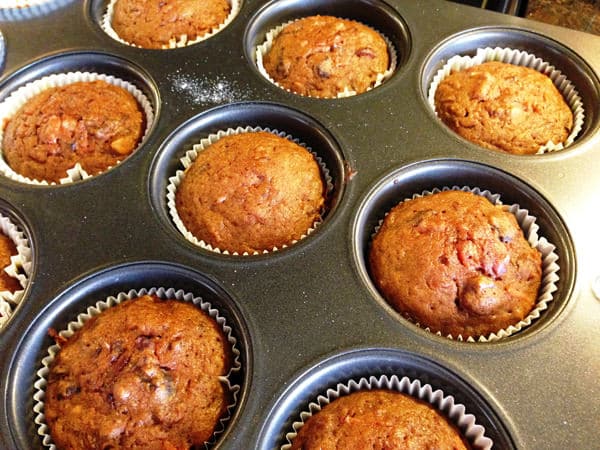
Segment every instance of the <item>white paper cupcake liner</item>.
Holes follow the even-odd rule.
[[[429,88],[427,100],[429,105],[437,116],[435,101],[435,93],[442,80],[453,72],[461,71],[485,62],[496,61],[527,67],[546,75],[551,79],[569,106],[573,114],[573,128],[564,142],[560,143],[548,142],[539,149],[537,154],[541,154],[561,150],[571,145],[575,140],[582,129],[585,117],[585,113],[580,95],[569,79],[553,66],[536,56],[526,52],[507,48],[488,48],[477,49],[475,56],[455,56],[449,59],[433,78]]]
[[[204,249],[220,254],[242,256],[249,256],[251,253],[245,252],[240,255],[238,252],[231,252],[214,247],[202,240],[197,239],[184,225],[178,213],[176,206],[176,192],[184,177],[187,170],[193,163],[200,152],[223,137],[243,133],[265,131],[287,139],[307,149],[315,158],[321,170],[326,187],[326,196],[328,196],[333,189],[333,183],[328,169],[322,159],[313,152],[311,148],[286,133],[266,128],[247,126],[249,127],[240,127],[233,129],[222,130],[201,140],[199,144],[195,144],[192,148],[185,153],[184,157],[180,159],[180,163],[183,168],[176,171],[175,175],[169,178],[169,182],[167,188],[167,204],[170,215],[177,228],[184,236],[187,240]],[[290,244],[279,247],[275,247],[270,250],[263,250],[261,254],[266,254],[280,250],[288,247],[303,239],[313,232],[321,223],[323,219],[318,219],[299,239],[293,240]],[[261,252],[255,252],[251,255],[257,255]]]
[[[335,388],[329,389],[308,405],[306,410],[302,411],[299,419],[292,424],[293,431],[288,432],[286,436],[287,444],[283,445],[280,450],[289,450],[294,439],[302,427],[311,416],[318,413],[321,409],[341,396],[363,390],[383,389],[401,392],[428,403],[441,412],[458,428],[474,450],[488,450],[492,448],[494,442],[485,435],[485,428],[476,423],[476,416],[466,412],[464,405],[456,402],[453,396],[447,395],[440,389],[435,390],[431,385],[423,383],[419,380],[412,380],[407,377],[381,375],[380,377],[373,376],[337,384]]]
[[[154,114],[151,103],[144,94],[133,84],[110,75],[101,74],[90,72],[70,72],[49,75],[22,86],[15,91],[0,104],[0,122],[5,123],[29,100],[46,89],[65,86],[79,81],[88,82],[101,80],[127,90],[137,100],[145,115],[146,127],[136,150],[145,139],[154,121]],[[14,171],[6,162],[3,156],[2,145],[4,128],[0,128],[0,173],[11,179],[22,183],[40,185],[53,185],[57,183],[42,180],[31,179]],[[66,184],[92,177],[77,163],[73,168],[69,169],[66,177],[60,180],[60,184]]]
[[[4,327],[3,326],[8,320],[12,314],[12,308],[10,304],[0,297],[0,328]]]
[[[238,397],[241,387],[237,384],[232,384],[231,380],[233,376],[241,370],[240,351],[237,346],[237,340],[233,334],[232,329],[217,309],[213,308],[211,304],[192,294],[180,290],[160,288],[134,290],[118,293],[116,297],[110,296],[106,300],[97,302],[94,306],[88,307],[86,312],[78,315],[76,319],[68,324],[67,328],[57,333],[60,338],[68,339],[77,331],[82,328],[87,320],[124,301],[148,295],[155,295],[164,300],[169,299],[191,302],[214,320],[222,329],[230,345],[233,359],[229,373],[225,376],[220,377],[221,382],[226,385],[231,394],[232,402],[227,408],[227,417],[222,417],[210,440],[205,443],[206,448],[215,443],[218,438],[225,430],[225,426],[230,419],[238,401]],[[48,350],[48,355],[42,359],[42,366],[36,373],[37,377],[34,386],[34,421],[38,429],[38,434],[42,439],[43,445],[51,450],[58,450],[51,438],[49,429],[46,423],[44,411],[45,391],[47,384],[47,378],[51,367],[60,349],[59,344],[54,344]]]
[[[450,334],[444,336],[449,339],[470,342],[494,342],[512,335],[524,329],[541,316],[542,312],[548,308],[548,303],[553,301],[553,294],[557,289],[556,283],[559,279],[558,273],[560,268],[557,262],[558,256],[555,251],[556,247],[538,234],[539,227],[534,216],[530,215],[528,210],[522,208],[517,204],[503,205],[498,194],[494,194],[487,190],[477,188],[453,186],[451,187],[435,188],[430,191],[425,191],[403,200],[404,201],[448,190],[459,190],[486,197],[493,205],[501,205],[504,210],[514,215],[529,244],[541,253],[542,261],[542,270],[541,283],[538,293],[537,301],[532,310],[525,318],[515,324],[484,336],[464,338],[462,335],[454,336]],[[408,320],[426,331],[433,332],[428,328],[401,315],[403,319]],[[373,238],[383,223],[383,218],[374,229]],[[439,330],[436,335],[443,336]]]
[[[238,14],[241,8],[242,0],[228,0],[231,7],[230,13],[223,23],[216,27],[211,31],[194,39],[188,40],[188,36],[184,34],[178,37],[174,37],[170,40],[168,45],[163,46],[164,50],[184,47],[195,44],[208,39],[212,37],[227,27]],[[138,45],[129,42],[121,38],[117,33],[112,26],[112,21],[114,10],[114,5],[119,0],[111,0],[103,17],[101,23],[101,28],[113,39],[123,44],[135,47],[142,48]]]
[[[22,288],[14,292],[6,291],[0,291],[0,329],[6,323],[12,314],[14,306],[18,305],[22,299],[24,291],[28,284],[32,269],[32,254],[29,242],[23,231],[6,216],[0,214],[0,231],[11,239],[16,246],[17,254],[12,256],[10,264],[2,269],[10,276],[18,280]]]
[[[280,88],[296,95],[305,96],[295,92],[284,87],[275,81],[268,73],[264,67],[263,58],[270,50],[277,35],[287,26],[300,19],[295,19],[279,25],[266,33],[265,40],[262,44],[257,46],[255,54],[257,67],[260,73],[269,81]],[[390,62],[388,68],[385,72],[378,74],[375,82],[373,86],[366,89],[369,91],[379,86],[391,77],[397,66],[397,53],[391,41],[382,33],[365,24],[361,24],[370,28],[382,36],[387,45]],[[344,98],[353,96],[359,93],[346,87],[343,91],[338,93],[336,98]],[[317,97],[325,99],[329,97]]]

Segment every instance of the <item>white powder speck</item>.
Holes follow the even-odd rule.
[[[188,75],[175,74],[170,77],[171,84],[171,88],[175,93],[183,95],[189,101],[193,103],[197,103],[224,104],[244,100],[244,96],[240,89],[237,87],[236,82],[219,77],[215,78],[194,78]]]

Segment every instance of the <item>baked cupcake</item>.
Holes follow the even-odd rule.
[[[21,285],[18,279],[7,272],[5,269],[11,266],[11,258],[17,255],[17,249],[13,241],[7,236],[3,234],[0,234],[0,293],[8,293],[8,297],[12,297],[15,292],[22,289]],[[4,299],[5,295],[0,295],[0,328],[8,320],[12,312],[11,304]]]
[[[225,23],[231,12],[232,8],[228,0],[167,0],[150,2],[146,0],[115,0],[113,4],[113,11],[111,25],[118,37],[127,42],[144,48],[157,49],[168,48],[181,41],[193,41],[212,32]]]
[[[379,76],[388,70],[391,59],[386,41],[381,34],[367,26],[355,21],[329,16],[316,15],[303,18],[287,24],[275,37],[270,48],[262,57],[262,64],[267,73],[278,85],[292,92],[302,95],[323,98],[333,98],[347,91],[362,93],[373,87],[378,80]]]
[[[290,450],[347,449],[406,449],[411,448],[420,449],[457,450],[470,448],[458,429],[442,414],[428,403],[394,390],[374,389],[358,391],[336,399],[308,418],[291,443]]]
[[[532,68],[498,61],[489,61],[466,69],[452,72],[440,82],[435,92],[434,102],[437,115],[448,126],[462,137],[485,148],[515,154],[534,154],[550,141],[555,144],[562,144],[570,134],[573,127],[573,112],[551,79],[546,75]]]
[[[49,370],[44,402],[45,419],[53,442],[58,448],[81,449],[97,448],[150,449],[186,449],[201,445],[212,437],[218,421],[225,413],[230,402],[229,391],[221,378],[227,375],[231,365],[231,349],[222,329],[214,320],[193,304],[146,295],[118,304],[89,319],[68,339],[57,338],[61,348]]]
[[[320,220],[325,201],[325,186],[319,165],[314,156],[305,148],[288,139],[267,131],[250,131],[224,136],[200,151],[190,167],[186,170],[175,194],[175,210],[186,231],[212,248],[231,253],[260,253],[289,245],[303,237]]]
[[[536,304],[541,283],[542,265],[540,252],[528,243],[514,215],[482,196],[463,191],[449,190],[404,201],[391,210],[373,239],[369,255],[369,265],[373,280],[384,298],[402,315],[435,333],[465,338],[484,336],[495,333],[519,322],[527,316]]]
[[[3,234],[0,234],[0,292],[6,291],[12,293],[16,292],[18,290],[23,289],[18,279],[5,271],[4,269],[11,265],[11,258],[17,255],[18,253],[15,243],[7,236]]]
[[[32,258],[30,244],[28,239],[25,234],[13,221],[10,217],[1,213],[0,216],[0,329],[10,318],[14,309],[22,300],[25,289],[28,283],[32,268]]]
[[[7,118],[2,141],[2,150],[5,161],[14,172],[29,179],[57,182],[67,177],[67,171],[78,163],[87,174],[95,175],[104,171],[126,158],[137,148],[145,131],[146,119],[144,111],[134,96],[123,88],[100,79],[90,81],[79,81],[46,89],[26,101],[14,114]]]

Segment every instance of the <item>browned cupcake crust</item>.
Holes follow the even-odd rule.
[[[369,258],[372,277],[381,293],[392,306],[406,317],[444,335],[471,337],[485,336],[515,324],[527,316],[536,302],[541,280],[541,253],[527,242],[514,215],[493,204],[484,197],[463,191],[445,191],[402,202],[391,210],[373,240]]]
[[[291,450],[375,449],[424,449],[451,450],[468,449],[469,447],[457,428],[443,415],[430,405],[413,397],[395,391],[381,390],[368,390],[357,392],[338,398],[310,417],[299,431],[292,443]]]
[[[2,148],[6,162],[16,172],[31,179],[58,182],[67,176],[67,170],[79,163],[88,174],[94,175],[102,172],[121,161],[135,150],[143,134],[145,117],[136,99],[124,89],[101,80],[85,82],[76,82],[60,87],[46,89],[29,100],[9,119],[4,132]]]
[[[0,234],[0,291],[8,291],[13,293],[18,290],[22,289],[19,280],[2,270],[11,264],[11,257],[17,255],[17,248],[13,241],[7,236],[3,234]]]
[[[263,58],[264,68],[274,81],[283,87],[298,94],[322,98],[330,98],[335,97],[346,89],[361,93],[374,86],[378,75],[383,73],[388,69],[390,62],[387,44],[378,32],[358,22],[329,16],[309,16],[287,25],[275,38],[270,50]]]
[[[228,374],[231,358],[229,344],[216,322],[193,304],[174,300],[162,300],[153,296],[145,296],[125,301],[88,320],[83,327],[65,342],[50,369],[46,391],[44,411],[53,441],[59,449],[103,449],[112,448],[148,450],[186,449],[210,439],[229,402],[229,391],[219,378]]]
[[[112,27],[120,38],[129,43],[145,48],[168,48],[170,42],[177,42],[185,35],[188,42],[202,37],[211,32],[225,22],[231,11],[230,3],[226,0],[165,0],[159,1],[137,0],[118,0],[114,6],[112,22]]]
[[[198,239],[223,251],[249,253],[268,251],[288,245],[302,237],[318,220],[323,209],[325,188],[318,163],[310,152],[301,146],[287,139],[268,132],[242,133],[223,137],[199,153],[197,158],[188,170],[176,192],[176,209],[185,227]]]
[[[516,154],[534,154],[549,141],[559,145],[565,141],[573,127],[573,113],[558,90],[549,77],[533,69],[496,61],[492,61],[463,70],[454,72],[442,80],[435,93],[435,108],[440,119],[447,125],[465,139],[489,149]]]

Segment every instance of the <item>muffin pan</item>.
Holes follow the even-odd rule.
[[[23,297],[0,332],[1,362],[0,449],[45,449],[34,422],[33,399],[36,374],[51,342],[47,328],[61,329],[92,304],[125,290],[158,287],[180,289],[203,298],[218,308],[232,328],[240,349],[239,396],[233,415],[213,449],[279,449],[295,420],[315,397],[348,379],[383,375],[414,378],[454,397],[483,426],[497,449],[594,448],[600,439],[597,421],[600,362],[597,317],[600,312],[596,194],[600,191],[600,37],[443,1],[413,2],[366,0],[343,2],[283,0],[268,2],[245,0],[233,22],[206,41],[171,50],[147,50],[125,45],[109,37],[100,26],[109,0],[50,0],[30,8],[0,8],[0,30],[4,38],[3,65],[0,81],[0,102],[23,85],[47,75],[71,71],[91,71],[113,75],[135,85],[147,97],[154,111],[154,121],[139,149],[119,165],[102,174],[66,185],[37,186],[0,176],[0,209],[20,226],[30,242],[33,264]],[[365,260],[373,227],[391,206],[415,193],[453,185],[479,187],[501,195],[502,203],[517,203],[537,219],[541,234],[555,245],[560,269],[552,302],[530,326],[506,338],[486,343],[456,342],[423,330],[398,317],[386,306],[371,283]],[[269,254],[241,256],[214,253],[191,244],[178,232],[167,211],[166,186],[186,150],[213,132],[241,126],[275,129],[293,136],[312,148],[329,169],[332,187],[323,224],[299,243]],[[585,116],[582,132],[568,149],[542,155],[520,156],[492,152],[460,139],[437,119],[425,99],[434,73],[452,56],[495,46],[515,48],[537,55],[560,70],[574,83],[583,101]],[[361,21],[383,32],[397,49],[398,64],[390,79],[367,93],[340,99],[317,99],[298,96],[274,86],[260,74],[253,57],[266,32],[280,22],[315,13],[336,15]]]

